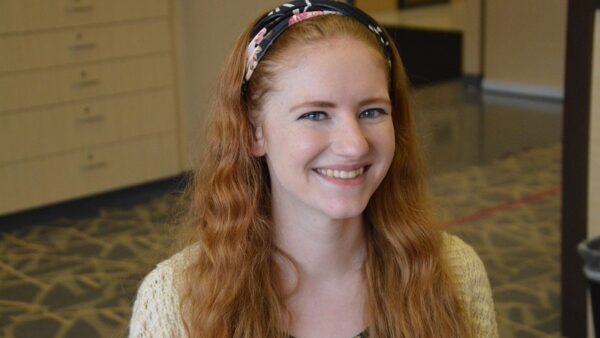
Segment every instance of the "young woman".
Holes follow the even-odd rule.
[[[412,115],[408,108],[407,82],[397,49],[375,21],[354,7],[333,1],[290,1],[261,17],[243,33],[226,63],[219,82],[205,155],[192,188],[193,239],[187,248],[157,266],[145,279],[138,292],[130,327],[130,337],[340,337],[497,337],[497,331],[490,289],[483,265],[472,249],[460,240],[440,231],[432,220]]]

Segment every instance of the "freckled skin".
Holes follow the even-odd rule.
[[[371,196],[381,182],[390,166],[394,151],[394,133],[386,74],[388,70],[378,53],[362,42],[346,37],[337,37],[296,48],[286,60],[288,66],[276,75],[273,86],[275,90],[268,95],[259,114],[257,138],[254,148],[255,155],[265,155],[271,177],[273,207],[284,215],[287,211],[314,219],[346,220],[360,218]],[[318,168],[345,170],[354,170],[362,167],[368,168],[364,174],[351,180],[332,179],[317,172]]]

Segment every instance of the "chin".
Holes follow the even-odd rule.
[[[334,208],[327,210],[322,211],[333,220],[343,220],[350,219],[362,216],[363,213],[366,208],[366,204],[364,205],[357,205],[359,206],[349,208],[347,205],[341,208]]]

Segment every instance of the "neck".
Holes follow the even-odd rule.
[[[293,258],[298,265],[299,271],[283,266],[284,280],[292,281],[299,277],[303,283],[312,283],[331,282],[360,274],[366,254],[366,244],[362,216],[343,220],[335,220],[324,217],[307,217],[306,214],[300,215],[281,215],[274,209],[274,222],[276,227],[275,242],[278,247]]]

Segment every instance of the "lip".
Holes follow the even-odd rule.
[[[327,165],[314,168],[313,170],[323,169],[340,170],[347,171],[351,171],[359,169],[364,167],[365,168],[365,172],[369,169],[370,165],[371,164],[337,164],[335,165]]]

